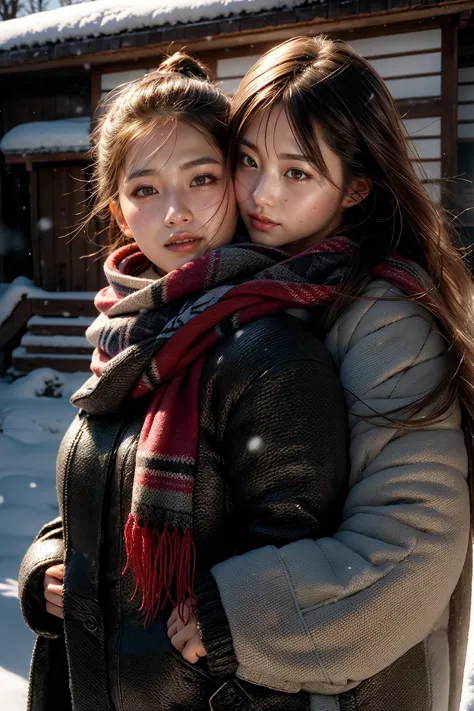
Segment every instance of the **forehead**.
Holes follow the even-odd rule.
[[[211,138],[205,131],[185,122],[178,121],[156,126],[150,133],[136,139],[126,158],[124,169],[126,173],[138,167],[154,168],[158,169],[166,164],[168,166],[192,160],[207,155],[221,160],[222,156],[220,151]]]
[[[251,119],[241,137],[250,141],[258,147],[265,146],[267,150],[278,145],[280,152],[285,148],[297,149],[298,145],[286,112],[284,108],[281,104],[276,104],[257,113],[255,117]]]

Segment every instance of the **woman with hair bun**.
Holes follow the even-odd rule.
[[[256,548],[273,547],[333,534],[340,519],[347,483],[347,417],[342,389],[331,357],[314,332],[302,303],[312,288],[300,290],[298,275],[288,272],[286,282],[274,265],[273,250],[245,245],[228,246],[234,235],[237,211],[226,158],[229,99],[208,79],[204,66],[180,52],[164,61],[159,70],[119,89],[108,98],[93,139],[95,206],[89,218],[98,216],[108,224],[111,252],[104,264],[108,285],[98,293],[95,302],[100,314],[86,333],[95,348],[91,367],[93,375],[71,399],[80,411],[62,441],[57,462],[57,482],[60,517],[42,528],[23,560],[19,582],[21,608],[27,623],[37,634],[30,676],[29,711],[164,711],[219,709],[309,709],[309,693],[289,694],[243,683],[234,678],[236,663],[226,617],[215,602],[217,586],[210,572],[216,564]],[[257,585],[258,571],[248,572]]]

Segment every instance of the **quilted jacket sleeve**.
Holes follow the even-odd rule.
[[[448,604],[464,565],[469,540],[469,497],[467,483],[467,457],[459,407],[455,407],[441,422],[414,431],[387,424],[385,418],[363,419],[363,415],[386,412],[414,402],[433,390],[445,373],[447,365],[446,345],[432,317],[419,305],[405,301],[379,301],[363,298],[353,303],[334,326],[325,343],[338,363],[349,409],[351,470],[350,487],[340,528],[333,536],[295,542],[279,548],[268,545],[222,562],[212,570],[228,620],[238,663],[237,675],[248,681],[283,690],[335,693],[382,670],[426,637]],[[367,297],[388,296],[391,287],[381,282],[371,285]]]
[[[19,574],[19,596],[21,611],[26,623],[35,633],[48,637],[57,637],[63,633],[63,621],[46,612],[43,583],[45,570],[52,565],[63,562],[63,530],[61,518],[56,518],[42,528],[29,548],[22,561]]]

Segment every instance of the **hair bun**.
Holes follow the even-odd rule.
[[[176,52],[168,57],[159,65],[158,70],[159,72],[168,73],[178,73],[184,76],[191,78],[199,79],[203,81],[211,81],[207,67],[196,59],[183,52]]]

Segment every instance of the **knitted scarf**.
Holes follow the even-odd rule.
[[[85,334],[95,347],[91,367],[93,375],[72,398],[72,403],[90,413],[101,414],[116,410],[130,399],[150,397],[138,444],[131,509],[125,529],[127,568],[131,569],[147,623],[155,618],[168,600],[178,607],[187,599],[193,600],[195,550],[192,535],[193,487],[197,459],[199,424],[198,398],[200,377],[205,360],[214,347],[250,322],[276,312],[296,307],[322,307],[335,298],[354,257],[356,245],[346,237],[334,237],[292,259],[279,250],[257,245],[239,244],[214,251],[160,278],[150,279],[138,276],[151,265],[135,243],[119,248],[106,261],[105,272],[109,285],[97,293],[95,303],[100,314]],[[418,270],[411,262],[393,255],[375,270],[374,277],[384,278],[410,296],[420,296],[424,290]]]

